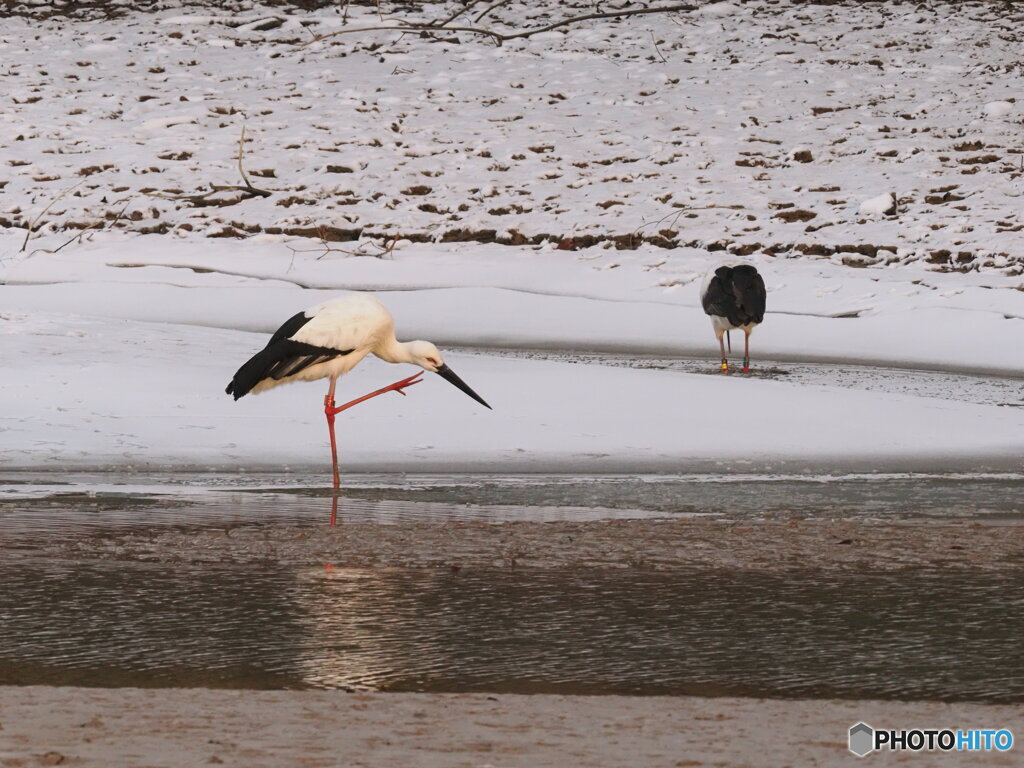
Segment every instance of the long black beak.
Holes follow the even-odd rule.
[[[436,373],[455,386],[472,398],[489,409],[492,407],[485,401],[457,375],[451,370],[447,364],[443,364],[437,369]]]

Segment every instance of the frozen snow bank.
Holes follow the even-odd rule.
[[[961,466],[966,463],[1017,467],[1024,452],[1024,411],[1015,409],[760,380],[449,354],[447,362],[495,407],[489,412],[434,375],[402,397],[383,396],[350,411],[338,422],[343,466],[366,471],[630,471],[676,471],[699,467],[779,469],[787,462],[842,466]],[[6,467],[52,468],[190,466],[215,468],[309,466],[329,463],[320,384],[299,384],[233,402],[222,390],[237,366],[265,342],[266,336],[204,328],[7,312],[0,333],[0,358],[27,363],[8,368],[0,395],[0,462]],[[410,369],[370,359],[343,380],[340,397],[355,396],[407,375]]]
[[[702,274],[725,256],[690,249],[614,251],[579,254],[554,250],[462,245],[409,245],[386,259],[294,254],[282,242],[220,241],[197,244],[156,236],[98,236],[94,244],[9,260],[0,267],[0,306],[26,313],[42,311],[272,333],[284,319],[345,289],[378,290],[395,316],[399,335],[449,344],[716,356],[718,347],[697,295]],[[769,293],[766,320],[752,336],[753,358],[869,363],[910,367],[1024,373],[1024,292],[1017,290],[1019,279],[991,274],[935,274],[916,264],[854,270],[831,262],[776,259],[753,253],[750,257],[765,277]],[[40,238],[40,245],[63,240]],[[0,238],[0,247],[16,238]]]

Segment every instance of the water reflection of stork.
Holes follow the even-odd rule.
[[[248,393],[258,393],[283,383],[330,378],[329,389],[324,401],[331,442],[334,488],[340,487],[334,424],[336,414],[369,399],[393,391],[403,395],[406,388],[422,381],[419,373],[339,406],[335,405],[334,396],[337,379],[351,370],[370,353],[390,363],[411,363],[438,374],[484,406],[491,407],[447,366],[435,345],[426,341],[397,342],[392,316],[380,301],[367,294],[352,293],[316,306],[294,315],[275,332],[265,347],[241,366],[225,390],[237,400]]]

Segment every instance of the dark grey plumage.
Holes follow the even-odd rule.
[[[766,291],[763,279],[754,267],[749,265],[723,266],[716,269],[714,275],[701,298],[703,308],[706,314],[726,318],[731,325],[738,328],[750,324],[758,324],[763,321],[766,304]]]

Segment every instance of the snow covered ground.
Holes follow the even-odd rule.
[[[1024,38],[1024,10],[1016,4],[929,2],[911,4],[859,3],[720,2],[686,13],[587,22],[496,46],[485,37],[462,32],[429,37],[380,30],[310,42],[314,35],[342,30],[341,5],[306,13],[245,3],[248,11],[213,13],[164,1],[161,12],[72,24],[62,19],[6,19],[0,37],[4,107],[0,112],[0,225],[21,226],[74,185],[38,222],[45,228],[110,224],[136,231],[207,237],[286,232],[346,240],[400,236],[429,241],[553,242],[574,249],[596,241],[627,248],[645,240],[663,246],[683,244],[834,258],[856,264],[924,260],[940,268],[1020,271],[1024,178],[1019,50]],[[521,2],[505,4],[478,26],[516,30],[593,10],[590,3]],[[192,203],[177,198],[209,191],[209,185],[241,185],[236,153],[243,125],[247,136],[245,162],[252,185],[270,193],[265,199],[228,191]],[[443,19],[446,4],[425,4],[418,17],[405,7],[383,21]],[[347,28],[382,25],[374,7],[352,7]]]
[[[696,295],[702,273],[732,250],[746,255],[767,278],[769,315],[753,337],[753,360],[840,362],[1024,376],[1024,285],[1022,279],[1019,73],[1009,57],[1020,34],[1008,9],[987,4],[819,5],[725,2],[692,14],[592,23],[500,46],[463,34],[458,44],[378,32],[303,46],[310,32],[339,29],[337,12],[287,13],[253,6],[250,20],[171,11],[84,23],[8,19],[0,35],[8,107],[0,113],[0,463],[5,468],[313,467],[328,459],[319,385],[293,386],[233,403],[222,391],[235,370],[285,318],[342,290],[376,290],[395,315],[400,338],[425,338],[452,349],[447,362],[496,408],[488,413],[434,376],[402,398],[388,395],[346,413],[341,423],[343,465],[364,470],[604,471],[714,469],[981,467],[1020,469],[1024,452],[1024,408],[953,397],[859,390],[824,382],[627,369],[459,352],[464,346],[707,356],[712,370],[718,347]],[[200,207],[168,197],[241,181],[234,155],[243,124],[249,138],[245,160],[252,182],[272,195]],[[410,373],[374,360],[345,380],[341,396],[361,394]],[[876,201],[891,190],[900,198],[894,215]],[[39,221],[23,253],[24,223]],[[380,254],[384,237],[398,238],[392,253]],[[271,16],[282,24],[257,30]]]
[[[400,337],[427,337],[448,345],[618,350],[715,356],[716,343],[696,298],[696,270],[686,285],[653,286],[642,264],[651,248],[630,252],[619,270],[595,269],[595,259],[566,252],[475,246],[410,245],[387,260],[364,257],[315,260],[274,242],[221,242],[198,246],[160,237],[111,234],[72,250],[20,259],[5,270],[0,350],[9,363],[2,392],[0,454],[7,467],[68,467],[186,465],[201,467],[314,465],[327,459],[321,402],[324,386],[296,385],[233,403],[222,391],[234,371],[282,320],[344,287],[376,287],[397,318]],[[434,376],[404,397],[381,397],[346,414],[342,427],[344,464],[352,469],[533,471],[645,469],[671,471],[701,467],[780,469],[787,460],[829,466],[981,465],[1018,467],[1024,443],[1024,410],[997,404],[979,405],[943,397],[890,394],[756,377],[697,375],[454,352],[446,360],[496,408],[489,413]],[[755,354],[777,359],[823,358],[1024,374],[1024,295],[1007,287],[969,286],[1007,278],[932,274],[916,266],[863,270],[789,260],[764,265],[776,310],[753,336]],[[345,379],[343,392],[354,396],[408,374],[374,359]],[[539,274],[550,293],[530,293],[525,286]],[[242,261],[251,277],[219,271]]]

